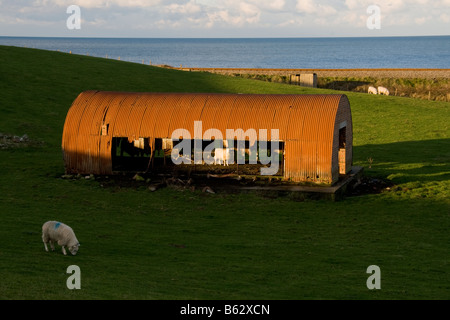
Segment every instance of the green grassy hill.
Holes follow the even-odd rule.
[[[0,46],[0,216],[2,227],[0,234],[0,299],[449,299],[450,285],[449,266],[450,220],[450,109],[448,103],[351,93],[347,93],[351,103],[354,129],[354,164],[364,166],[366,175],[391,180],[395,185],[390,191],[348,198],[340,202],[316,201],[295,202],[286,198],[268,199],[253,195],[229,195],[162,189],[152,193],[145,187],[131,188],[107,187],[97,180],[65,180],[60,178],[64,171],[61,148],[62,131],[66,114],[74,98],[84,90],[188,92],[273,93],[336,93],[331,91],[299,87],[203,73],[183,72],[124,62],[48,51]],[[41,238],[41,225],[48,220],[59,220],[73,227],[82,245],[77,256],[62,256],[59,246],[54,253],[45,253]],[[70,290],[66,288],[67,266],[77,264],[81,271],[81,290]],[[368,290],[366,268],[377,264],[381,269],[381,290]]]

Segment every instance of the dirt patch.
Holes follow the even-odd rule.
[[[79,175],[65,175],[60,178],[64,179],[81,180],[94,180],[103,188],[111,189],[113,192],[122,189],[146,190],[152,192],[165,188],[181,191],[198,191],[211,194],[220,193],[239,193],[240,187],[267,187],[290,186],[299,186],[304,184],[283,181],[279,178],[267,179],[263,179],[258,176],[240,175],[235,173],[230,173],[220,174],[216,173],[196,174],[189,175],[183,174],[179,175],[161,174],[125,173],[127,174],[117,174],[109,176]],[[389,180],[378,178],[361,176],[361,178],[349,185],[346,191],[346,196],[359,196],[367,194],[378,194],[395,188],[394,184]]]
[[[394,188],[392,181],[383,179],[363,176],[363,177],[353,184],[348,187],[347,192],[347,196],[358,196],[368,194],[378,194],[384,191],[388,191]]]

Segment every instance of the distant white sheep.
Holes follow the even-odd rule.
[[[377,89],[375,87],[371,86],[369,86],[368,90],[368,94],[373,94],[377,95],[378,93]]]
[[[180,149],[175,148],[170,150],[169,150],[165,155],[170,155],[173,163],[177,165],[181,164],[182,163],[186,164],[190,164],[194,162],[194,161],[189,154],[181,155],[180,154]]]
[[[378,88],[378,94],[383,95],[387,95],[388,97],[389,93],[389,90],[387,88],[380,86]]]
[[[232,149],[228,148],[216,148],[214,154],[214,164],[224,164],[222,165],[228,166],[229,164],[229,160],[231,157],[231,155]]]
[[[80,244],[77,239],[74,232],[71,227],[63,223],[55,221],[48,221],[43,224],[42,229],[42,239],[44,243],[45,249],[48,253],[47,243],[49,243],[53,252],[55,250],[54,245],[55,242],[62,247],[62,251],[64,255],[67,255],[65,248],[66,246],[72,255],[76,255],[79,248]]]

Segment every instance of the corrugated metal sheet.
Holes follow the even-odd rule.
[[[83,143],[82,145],[84,149],[88,151],[83,157],[78,159],[82,165],[81,170],[84,171],[88,170],[93,167],[97,172],[100,168],[100,162],[96,160],[100,158],[100,150],[102,134],[101,129],[102,129],[103,119],[109,104],[111,97],[106,96],[102,98],[104,99],[99,99],[99,101],[93,102],[92,108],[86,108],[85,113],[84,119],[88,120],[89,119],[91,123],[89,130],[85,135],[81,136]],[[89,111],[90,109],[92,112],[91,114]]]
[[[269,97],[268,96],[269,104],[267,104],[276,110],[272,122],[272,128],[279,130],[279,138],[283,141],[287,141],[288,124],[289,124],[290,111],[296,96],[290,95],[282,96],[273,95]]]
[[[254,128],[258,130],[262,129],[266,129],[266,140],[270,140],[270,135],[271,133],[270,128],[272,128],[273,117],[275,112],[275,109],[273,105],[270,105],[270,97],[265,95],[264,101],[258,105],[254,105],[251,110],[251,114],[246,113],[248,117],[253,117],[255,122],[255,126]],[[258,139],[261,140],[265,138],[262,133],[258,132]]]
[[[213,132],[207,132],[210,134],[205,135],[207,130],[211,128],[217,128],[215,121],[216,114],[219,114],[220,118],[220,108],[222,101],[226,97],[223,95],[209,95],[207,100],[206,100],[201,114],[202,124],[202,134],[205,139],[217,139],[217,137],[211,136]]]
[[[173,115],[169,120],[168,127],[167,124],[162,123],[160,124],[168,128],[164,138],[170,138],[173,131],[177,129],[184,128],[186,116],[190,113],[192,100],[193,100],[195,96],[191,95],[184,94],[179,96],[179,99],[174,108]],[[187,128],[190,132],[193,132]]]
[[[155,95],[152,99],[148,99],[145,97],[143,97],[141,103],[146,106],[146,109],[142,119],[140,130],[140,137],[154,137],[153,133],[154,131],[155,119],[159,118],[159,113],[163,106],[167,97],[166,95]]]
[[[113,135],[115,130],[122,125],[122,121],[117,121],[119,112],[121,109],[121,103],[127,99],[127,95],[111,95],[108,103],[108,107],[105,114],[103,118],[103,122],[107,125],[107,135],[101,137],[100,152],[100,158],[98,162],[99,167],[98,172],[101,174],[110,174],[112,171],[112,163],[111,159],[112,145],[112,140],[113,136],[122,137],[119,135]]]
[[[234,104],[238,97],[238,95],[224,95],[220,102],[219,106],[218,104],[218,109],[215,116],[213,124],[213,128],[217,129],[221,132],[222,132],[224,140],[226,137],[226,130],[228,127],[228,121],[232,111]]]
[[[77,140],[77,158],[76,165],[81,172],[85,172],[96,166],[98,157],[99,135],[97,130],[97,134],[91,134],[92,130],[99,118],[93,117],[101,113],[96,111],[101,105],[103,101],[108,99],[108,96],[104,96],[99,99],[92,99],[87,103],[82,116],[80,119],[78,139]],[[99,126],[96,127],[100,130]]]
[[[95,91],[88,91],[80,94],[78,96],[72,105],[67,114],[64,126],[63,138],[62,147],[64,151],[64,158],[66,170],[72,172],[77,170],[78,139],[79,134],[80,130],[80,122],[83,117],[84,111],[90,99],[95,95]],[[80,153],[84,151],[80,148]]]
[[[318,127],[317,134],[317,147],[316,170],[316,175],[315,179],[320,182],[328,183],[332,181],[331,167],[332,151],[332,142],[331,144],[328,142],[333,141],[333,131],[326,128],[334,128],[334,120],[331,116],[319,119],[321,120]],[[333,96],[323,102],[322,111],[320,112],[325,112],[325,110],[330,110],[334,113],[337,108],[338,101],[336,101],[337,96]]]
[[[202,112],[209,98],[209,95],[201,94],[196,94],[192,99],[190,104],[189,109],[180,123],[180,126],[174,129],[185,129],[191,132],[191,138],[193,139],[195,138],[194,133],[199,136],[203,136],[204,130],[202,123],[202,131],[197,133],[194,132],[194,126],[196,121],[201,121],[202,117]]]
[[[127,137],[130,142],[141,138],[148,138],[153,149],[155,138],[170,138],[175,129],[187,129],[194,139],[194,121],[202,121],[202,137],[207,129],[216,128],[226,138],[227,129],[241,129],[248,134],[254,129],[258,135],[260,129],[267,129],[268,139],[272,139],[270,129],[279,129],[279,140],[284,142],[285,169],[284,178],[296,181],[324,182],[330,184],[336,181],[339,176],[338,150],[339,138],[339,126],[346,125],[346,166],[351,167],[352,161],[352,122],[349,102],[345,95],[323,95],[223,94],[167,93],[135,93],[87,91],[82,93],[76,98],[68,112],[64,126],[62,145],[66,171],[76,173],[112,174],[112,138],[117,137]]]

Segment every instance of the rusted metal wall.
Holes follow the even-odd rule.
[[[259,129],[266,129],[268,134],[267,139],[272,139],[270,129],[279,129],[279,139],[285,143],[284,178],[294,181],[305,181],[329,184],[336,182],[339,177],[339,127],[346,126],[346,137],[345,156],[346,168],[352,168],[352,121],[349,101],[345,95],[286,95],[264,94],[209,94],[187,93],[140,93],[87,91],[80,94],[73,103],[67,114],[63,132],[62,145],[66,171],[72,173],[112,174],[112,138],[117,137],[127,137],[130,142],[142,138],[149,138],[153,150],[154,138],[171,138],[173,130],[182,128],[187,130],[194,139],[194,121],[202,121],[202,136],[209,129],[214,128],[219,130],[225,139],[227,129],[255,130],[259,135]]]

